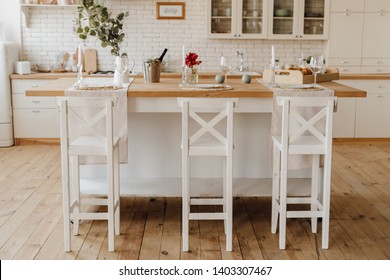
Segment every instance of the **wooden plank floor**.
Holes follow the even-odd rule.
[[[0,149],[0,259],[165,259],[338,259],[390,259],[390,143],[339,143],[334,145],[331,205],[330,250],[321,250],[321,222],[318,236],[311,233],[308,219],[288,219],[287,246],[283,251],[278,249],[278,236],[270,233],[270,197],[242,197],[234,199],[234,235],[232,252],[225,252],[225,239],[222,221],[190,221],[190,252],[181,252],[181,198],[122,197],[121,201],[121,235],[116,237],[115,252],[107,252],[107,227],[104,221],[86,221],[81,224],[79,236],[72,237],[72,252],[66,254],[63,250],[63,235],[59,145],[23,145]]]

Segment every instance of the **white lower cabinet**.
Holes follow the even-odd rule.
[[[355,125],[356,103],[356,98],[338,98],[337,112],[334,113],[333,132],[333,138],[355,138]]]
[[[58,112],[56,108],[56,104],[55,97],[35,97],[25,96],[25,91],[30,88],[33,88],[48,82],[49,80],[43,80],[14,79],[12,82],[12,100],[13,112],[14,134],[15,138],[60,138],[59,125],[59,119]]]
[[[354,135],[355,138],[386,138],[390,137],[390,122],[388,121],[390,118],[390,80],[341,80],[340,83],[356,88],[361,89],[367,92],[367,98],[356,98],[356,110],[355,123],[350,122],[351,127],[353,125],[355,130]],[[347,128],[348,123],[342,117],[337,120],[336,113],[335,116],[335,128],[345,126],[345,128],[349,130],[351,128]]]

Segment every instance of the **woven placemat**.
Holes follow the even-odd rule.
[[[200,87],[196,85],[180,85],[181,88],[185,90],[206,91],[210,92],[219,91],[223,91],[232,90],[233,88],[229,85],[218,87],[209,87],[211,88],[204,87]]]

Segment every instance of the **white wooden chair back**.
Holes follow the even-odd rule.
[[[57,99],[57,104],[60,109],[61,139],[61,144],[64,148],[66,150],[79,139],[83,138],[92,140],[94,137],[97,141],[105,143],[106,148],[113,147],[113,109],[117,104],[117,98],[76,97],[62,97]],[[90,143],[93,145],[94,141]]]
[[[291,97],[279,96],[277,99],[278,105],[282,106],[282,139],[281,137],[282,146],[287,147],[285,146],[300,143],[304,143],[301,138],[310,136],[316,140],[319,144],[328,145],[332,139],[332,132],[333,114],[337,98],[335,97]]]
[[[179,98],[178,101],[179,105],[182,109],[182,132],[183,148],[186,149],[189,147],[205,138],[212,142],[218,143],[220,145],[226,147],[228,143],[232,143],[233,127],[233,108],[238,105],[238,99],[234,98]],[[224,120],[226,120],[226,134],[224,134],[215,127]],[[200,113],[217,113],[211,120],[206,120]],[[194,132],[191,131],[191,120],[193,120],[200,128]]]

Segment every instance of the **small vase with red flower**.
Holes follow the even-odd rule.
[[[188,83],[198,83],[199,77],[198,79],[198,75],[199,65],[203,62],[199,60],[197,60],[199,56],[195,53],[191,53],[191,52],[186,55],[185,64],[186,64],[184,72],[185,74],[185,81]]]

